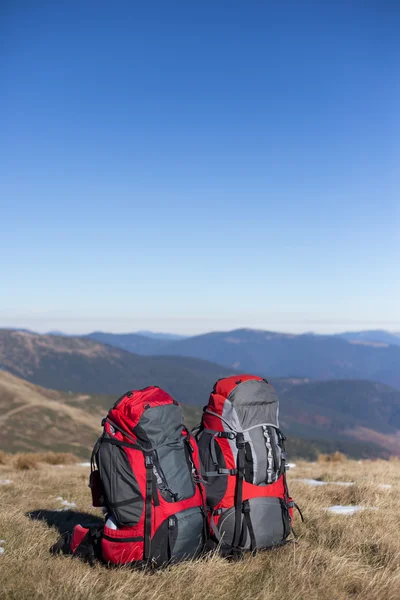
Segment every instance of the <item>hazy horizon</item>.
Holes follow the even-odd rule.
[[[27,329],[34,333],[45,334],[51,332],[58,332],[77,336],[86,335],[98,331],[117,334],[142,333],[146,331],[153,333],[162,334],[182,335],[187,337],[214,332],[227,332],[239,329],[247,329],[272,332],[286,334],[304,334],[327,335],[339,333],[379,330],[383,330],[396,335],[400,335],[400,329],[389,329],[387,326],[379,326],[375,327],[367,324],[361,324],[357,327],[348,325],[341,326],[335,325],[322,327],[319,329],[312,328],[304,329],[293,327],[273,327],[268,325],[260,327],[243,324],[220,326],[221,327],[214,326],[207,328],[198,328],[178,329],[167,326],[160,328],[157,324],[153,327],[141,326],[139,320],[136,327],[128,325],[125,327],[115,325],[115,322],[108,322],[109,326],[105,326],[106,321],[95,327],[91,327],[71,328],[67,326],[61,326],[58,321],[58,326],[46,326],[43,322],[38,326],[23,324],[6,324],[0,320],[0,329]],[[400,322],[397,326],[400,328]]]

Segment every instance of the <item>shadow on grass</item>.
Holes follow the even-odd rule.
[[[49,527],[56,527],[60,534],[71,533],[75,525],[79,524],[85,527],[96,527],[104,524],[104,520],[89,513],[79,512],[70,510],[62,511],[42,509],[26,512],[26,516],[33,520],[45,521]]]

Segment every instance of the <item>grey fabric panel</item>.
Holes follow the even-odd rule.
[[[222,419],[225,431],[229,431],[232,430],[236,432],[242,432],[242,427],[240,419],[239,419],[234,406],[232,404],[229,399],[224,402],[222,414]]]
[[[276,482],[281,464],[281,458],[282,452],[280,447],[277,433],[275,429],[270,427],[270,433],[264,425],[259,427],[256,427],[247,432],[250,436],[253,456],[253,483],[257,485]],[[276,454],[276,461],[273,459]]]
[[[195,489],[192,478],[191,465],[188,459],[187,451],[182,433],[183,422],[181,409],[180,405],[170,404],[152,407],[145,410],[135,430],[140,442],[157,448],[156,453],[158,460],[155,471],[156,471],[157,484],[161,491],[164,498],[171,501],[174,499],[165,488],[169,488],[174,495],[176,500],[181,500],[193,496]]]
[[[241,424],[237,414],[233,406],[229,400],[225,400],[223,408],[222,417],[222,422],[225,433],[233,430],[235,432],[242,432]],[[237,458],[237,452],[236,439],[228,439],[234,459],[234,463],[236,466]]]
[[[158,458],[160,467],[165,478],[167,485],[176,496],[176,500],[182,500],[186,498],[192,497],[195,492],[194,483],[192,477],[192,470],[188,458],[187,451],[182,438],[178,441],[161,447],[156,451]]]
[[[280,500],[272,497],[266,497],[264,498],[254,498],[249,500],[250,508],[250,514],[252,523],[256,538],[257,548],[268,548],[280,544],[285,538],[287,534],[284,524],[284,517]],[[250,544],[250,539],[247,543]]]
[[[235,507],[233,507],[225,511],[224,511],[219,520],[217,526],[222,539],[223,543],[231,547],[233,541],[235,526]]]
[[[273,388],[263,381],[252,380],[248,380],[236,386],[229,395],[228,399],[239,420],[241,427],[240,431],[262,423],[267,423],[279,428],[278,414],[279,410],[278,399]]]
[[[164,405],[152,407],[144,411],[138,425],[134,430],[140,441],[149,442],[152,447],[171,442],[180,438],[182,433],[183,421],[181,409],[180,405],[170,404],[164,404]]]
[[[247,432],[249,436],[252,449],[253,461],[253,483],[257,485],[266,482],[267,464],[267,452],[262,427],[260,426]]]
[[[184,558],[194,557],[202,550],[204,525],[204,517],[199,507],[197,507],[176,513],[177,525],[177,535],[175,543],[172,550],[172,559],[178,560]]]
[[[129,501],[125,506],[108,506],[118,524],[133,526],[140,520],[144,507],[144,503],[140,489],[131,467],[127,456],[123,448],[109,443],[101,443],[98,453],[98,462],[101,480],[107,504],[112,504]]]
[[[288,533],[284,523],[281,504],[279,498],[267,497],[255,498],[249,500],[250,508],[250,515],[256,540],[256,546],[258,549],[267,548],[277,545],[283,542]],[[235,509],[232,507],[222,514],[218,524],[218,528],[224,543],[231,545],[233,540],[235,521]],[[248,531],[242,546],[245,550],[249,550],[251,542]]]

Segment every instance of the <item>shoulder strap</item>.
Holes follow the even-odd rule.
[[[148,561],[150,556],[151,544],[152,507],[153,485],[153,457],[151,453],[146,453],[145,456],[146,480],[145,514],[144,533],[144,561]]]
[[[242,524],[242,496],[245,460],[245,442],[243,433],[237,433],[236,440],[236,445],[238,450],[237,455],[237,474],[235,498],[235,524],[234,535],[232,544],[234,548],[238,548],[241,534]]]

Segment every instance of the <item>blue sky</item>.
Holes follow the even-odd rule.
[[[394,1],[279,2],[226,0],[129,2],[39,1],[3,1],[0,22],[0,326],[22,326],[42,331],[55,328],[78,333],[98,329],[117,331],[148,329],[192,333],[243,326],[289,331],[333,331],[380,327],[400,331],[400,231],[399,186],[400,143],[399,4]]]

